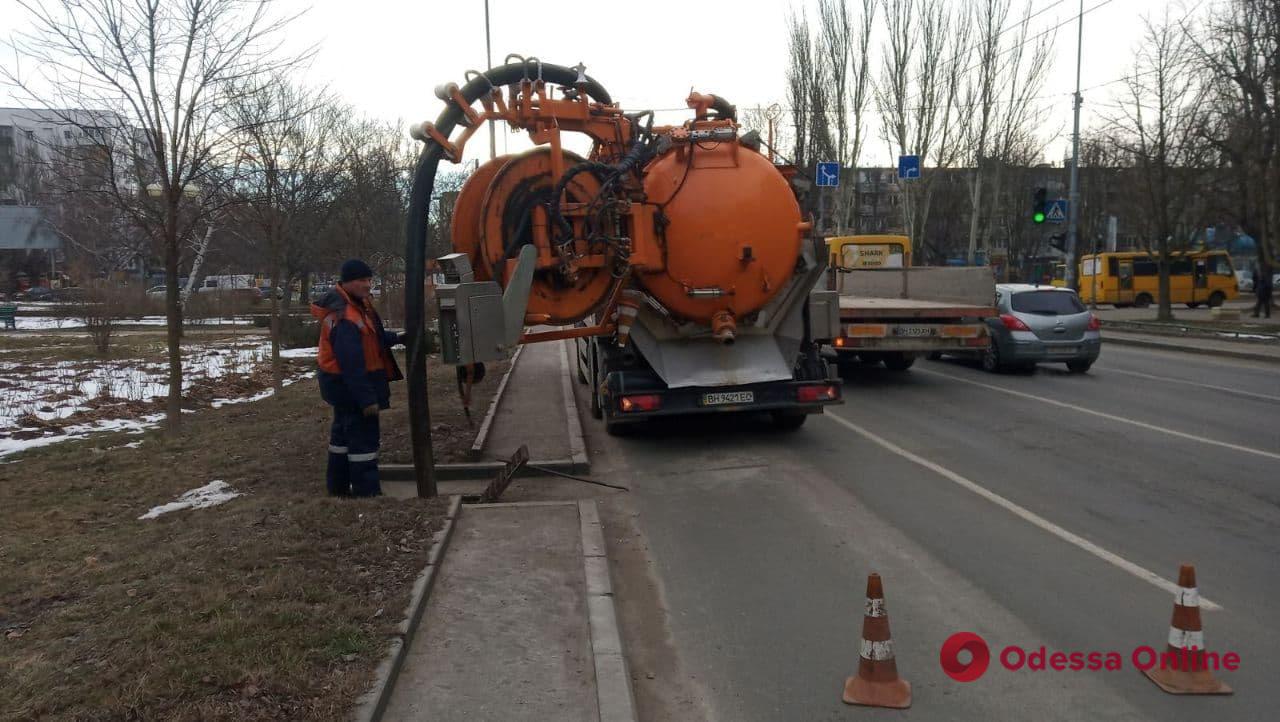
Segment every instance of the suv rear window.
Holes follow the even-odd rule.
[[[1045,291],[1029,291],[1016,293],[1012,296],[1011,305],[1013,311],[1018,312],[1042,315],[1068,315],[1082,313],[1086,310],[1075,294],[1062,291]]]

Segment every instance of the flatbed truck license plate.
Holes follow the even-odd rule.
[[[893,330],[895,335],[901,337],[926,337],[934,335],[934,328],[927,326],[896,326]]]
[[[754,392],[750,391],[740,391],[738,392],[730,392],[708,393],[703,395],[703,406],[709,406],[754,403]]]

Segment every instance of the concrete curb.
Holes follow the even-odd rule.
[[[417,632],[431,591],[461,508],[461,496],[452,496],[446,516],[444,528],[436,534],[435,543],[430,551],[427,564],[414,582],[410,600],[394,637],[389,644],[387,654],[376,670],[373,684],[370,690],[358,700],[353,718],[357,722],[379,722],[391,697],[395,682],[403,665],[407,649]]]
[[[602,528],[595,501],[583,500],[578,502],[586,583],[588,618],[596,680],[599,719],[603,722],[633,722],[637,719],[634,698],[619,631]]]
[[[437,464],[435,468],[437,480],[462,480],[489,479],[505,466],[505,462],[493,461],[481,462]],[[555,472],[567,474],[583,474],[591,471],[588,464],[570,459],[536,460],[531,461],[515,473],[517,477],[544,476]],[[414,467],[410,464],[386,464],[378,466],[381,478],[388,481],[415,481]]]
[[[573,462],[584,470],[589,470],[589,462],[587,458],[585,439],[581,422],[578,414],[573,387],[575,380],[571,369],[575,366],[570,363],[570,341],[561,341],[562,388],[566,413],[569,438],[570,457]]]
[[[1280,340],[1280,334],[1266,329],[1254,329],[1248,330],[1194,326],[1190,323],[1183,325],[1169,325],[1157,323],[1126,321],[1104,321],[1103,331],[1113,330],[1118,332],[1160,337],[1199,340],[1269,346]]]
[[[1265,363],[1280,364],[1280,356],[1228,349],[1220,349],[1192,346],[1163,341],[1109,336],[1104,333],[1102,345],[1112,344],[1202,355],[1206,355],[1264,362]]]
[[[512,357],[508,368],[501,380],[497,388],[470,450],[471,459],[477,459],[481,458],[483,447],[487,440],[495,416],[508,384],[510,378],[515,368],[524,346],[520,345],[516,350]]]

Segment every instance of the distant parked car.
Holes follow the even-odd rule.
[[[42,286],[35,286],[29,288],[25,291],[16,294],[15,299],[20,301],[35,302],[45,302],[53,300],[53,293],[52,289]]]
[[[1247,269],[1235,269],[1234,274],[1235,274],[1238,291],[1243,293],[1248,292],[1253,292],[1253,285],[1252,272]]]
[[[1073,289],[1020,284],[996,284],[996,304],[998,316],[986,320],[992,343],[980,353],[983,369],[995,373],[1011,368],[1033,368],[1039,362],[1062,363],[1073,373],[1086,373],[1099,356],[1102,342],[1100,320],[1088,311]]]
[[[85,300],[85,290],[80,287],[68,287],[66,288],[56,289],[52,290],[50,300],[61,303],[73,303]]]
[[[270,300],[272,292],[272,287],[268,285],[263,285],[258,287],[258,289],[260,296],[263,300]],[[280,300],[284,300],[284,290],[278,287],[275,287],[274,292],[276,298]]]

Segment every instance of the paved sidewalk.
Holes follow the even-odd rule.
[[[1103,333],[1103,344],[1112,343],[1158,349],[1220,356],[1276,363],[1280,363],[1280,344],[1253,343],[1167,335],[1147,334],[1114,331],[1104,328]]]
[[[570,431],[563,377],[570,371],[565,368],[563,345],[561,341],[527,344],[523,349],[500,402],[482,452],[484,460],[507,459],[523,444],[527,444],[531,459],[568,459],[571,455]]]
[[[417,636],[410,647],[383,719],[389,722],[466,720],[600,720],[587,605],[587,588],[578,504],[464,506]]]

